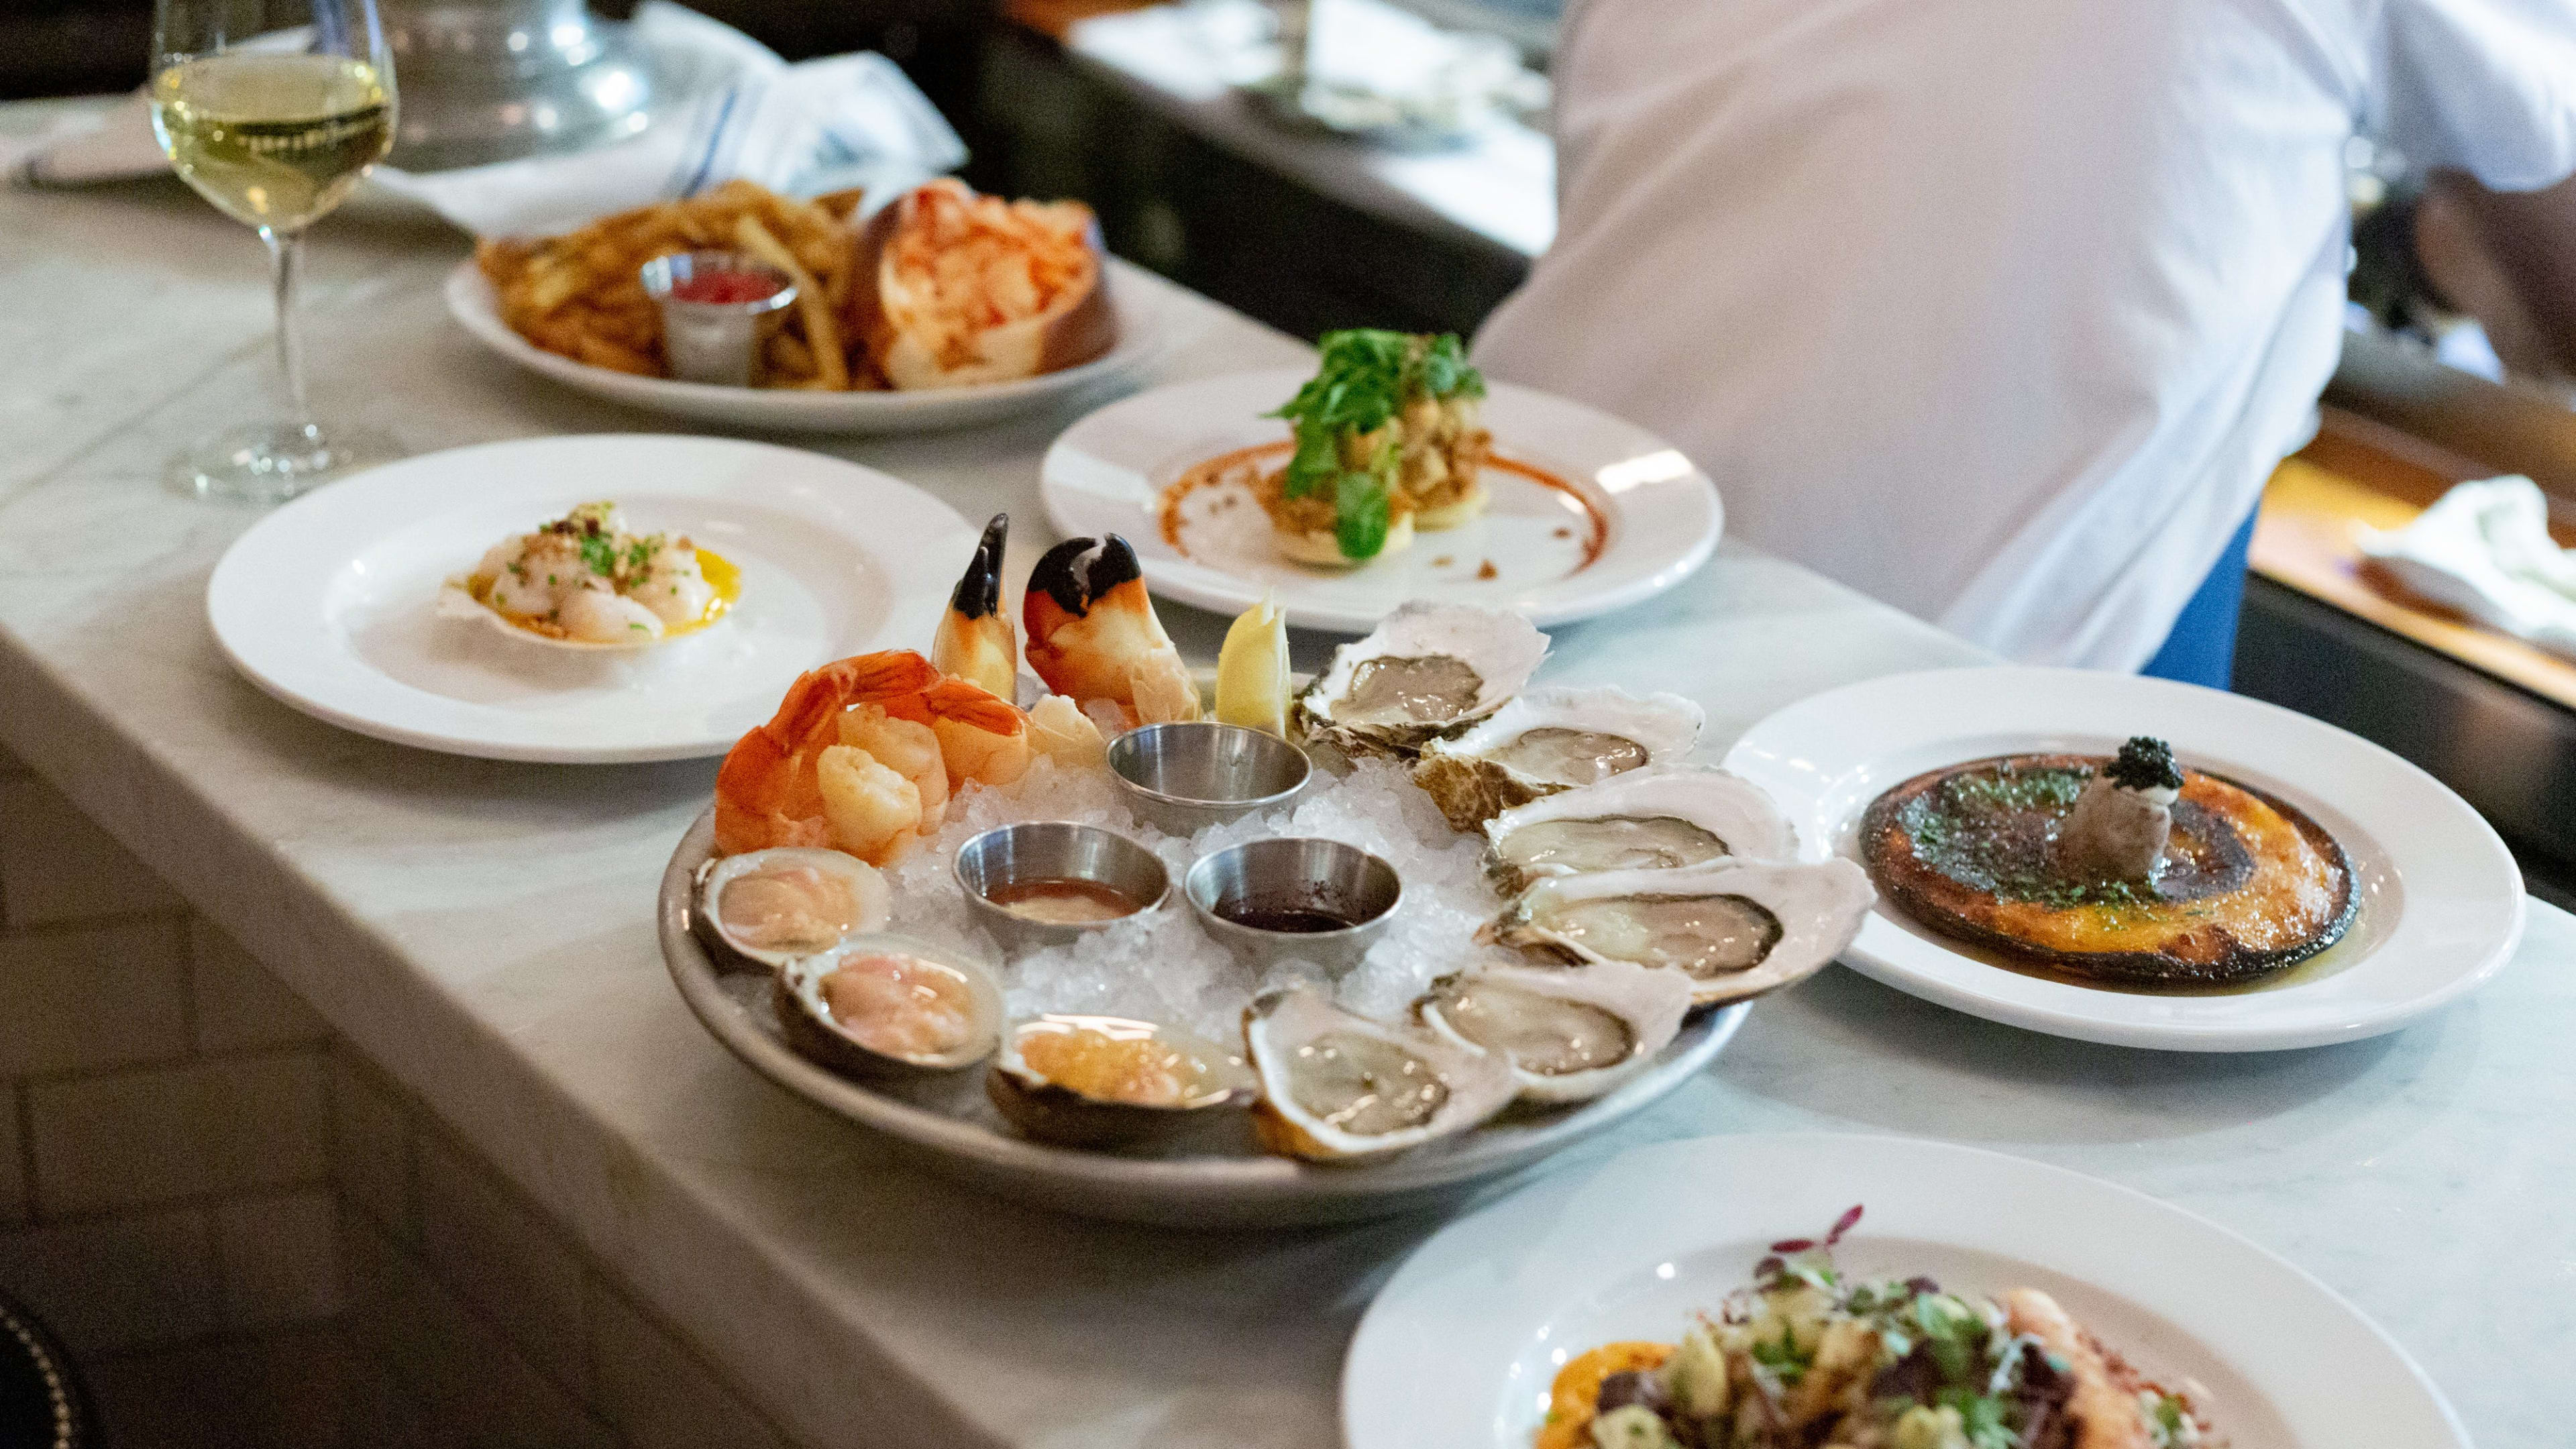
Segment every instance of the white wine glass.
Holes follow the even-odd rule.
[[[393,71],[374,0],[157,0],[151,98],[156,133],[177,174],[221,211],[254,228],[269,250],[286,417],[233,427],[186,450],[170,462],[171,482],[200,496],[255,501],[281,501],[341,474],[399,455],[390,439],[375,429],[317,420],[309,409],[295,317],[296,289],[304,230],[339,204],[392,145],[396,101]]]

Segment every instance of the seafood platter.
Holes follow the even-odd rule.
[[[981,195],[944,177],[883,201],[851,191],[801,200],[737,179],[697,196],[618,212],[559,236],[488,238],[447,283],[450,313],[485,345],[522,366],[589,392],[679,416],[795,430],[885,432],[982,423],[1128,374],[1157,356],[1160,330],[1140,288],[1115,289],[1094,213],[1079,201],[1039,202]]]
[[[1804,979],[1846,946],[1876,895],[1849,860],[1799,861],[1796,832],[1763,790],[1692,760],[1703,712],[1677,695],[1532,685],[1548,640],[1510,612],[1426,603],[1399,609],[1303,682],[1291,676],[1282,611],[1257,603],[1229,629],[1212,680],[1192,674],[1155,617],[1132,547],[1119,536],[1068,538],[1036,562],[1015,627],[1000,575],[1008,518],[993,519],[924,652],[886,649],[809,670],[724,759],[713,806],[674,853],[659,902],[664,955],[689,1005],[728,1048],[788,1087],[887,1134],[928,1166],[1019,1197],[1095,1215],[1196,1223],[1320,1221],[1383,1214],[1451,1197],[1621,1120],[1677,1086],[1723,1045],[1753,998]]]
[[[1723,525],[1716,487],[1680,453],[1641,429],[1568,400],[1483,379],[1457,337],[1354,328],[1325,335],[1312,371],[1274,370],[1172,384],[1108,405],[1067,430],[1042,464],[1042,490],[1051,522],[1068,535],[1150,527],[1136,547],[1156,593],[1229,613],[1272,595],[1297,626],[1364,634],[1403,602],[1430,601],[1511,610],[1547,626],[1634,604],[1682,580],[1710,555]]]

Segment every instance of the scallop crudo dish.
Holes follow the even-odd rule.
[[[439,593],[442,615],[486,621],[514,634],[555,644],[595,648],[640,648],[703,629],[719,621],[740,597],[740,573],[732,562],[678,534],[631,532],[612,501],[585,503],[527,533],[496,542],[468,574],[450,580]]]
[[[1677,1342],[1617,1341],[1576,1354],[1558,1371],[1533,1449],[2182,1449],[2225,1444],[2201,1411],[2197,1385],[2161,1383],[2090,1333],[2042,1290],[2020,1286],[1995,1296],[1950,1290],[1929,1278],[1863,1279],[1837,1270],[1833,1249],[1863,1215],[1857,1205],[1821,1240],[1783,1240],[1755,1265],[1752,1280],[1686,1327]]]
[[[987,526],[928,644],[838,660],[807,672],[725,758],[716,778],[712,857],[697,870],[693,925],[719,969],[768,973],[780,1038],[822,1067],[948,1110],[1055,1147],[1112,1152],[1263,1154],[1344,1167],[1426,1150],[1497,1120],[1566,1112],[1610,1094],[1668,1059],[1693,1016],[1797,983],[1849,943],[1874,895],[1851,862],[1798,863],[1796,833],[1764,793],[1739,777],[1692,762],[1704,715],[1689,699],[1608,688],[1530,688],[1549,641],[1515,613],[1467,607],[1408,605],[1298,688],[1280,610],[1256,605],[1227,631],[1211,695],[1187,667],[1154,611],[1130,545],[1117,536],[1064,539],[1039,556],[1014,612],[1000,576],[1009,519]],[[1372,880],[1371,935],[1296,930]],[[949,1093],[937,1079],[980,1068],[982,1094]]]

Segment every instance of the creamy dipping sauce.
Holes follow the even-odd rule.
[[[1008,883],[989,891],[985,898],[1024,919],[1051,925],[1084,925],[1119,919],[1137,912],[1144,904],[1128,894],[1099,882],[1074,878],[1049,878]]]

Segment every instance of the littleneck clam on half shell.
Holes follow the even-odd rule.
[[[1852,941],[1877,896],[1865,870],[1838,856],[1815,865],[1726,859],[1673,870],[1616,871],[1545,878],[1523,893],[1486,932],[1493,941],[1576,962],[1623,961],[1680,971],[1691,978],[1695,1006],[1741,1001],[1797,982],[1821,968]]]
[[[1312,987],[1298,986],[1264,992],[1245,1009],[1245,1036],[1264,1097],[1255,1111],[1255,1130],[1268,1150],[1315,1161],[1356,1161],[1389,1155],[1479,1125],[1507,1105],[1519,1088],[1508,1058],[1410,1027],[1381,1022],[1347,1012]]]
[[[1401,606],[1367,637],[1338,647],[1328,667],[1296,700],[1292,721],[1303,736],[1356,756],[1374,754],[1408,757],[1433,737],[1460,729],[1501,709],[1533,676],[1548,649],[1547,637],[1515,612],[1416,602]]]
[[[774,1004],[788,1045],[813,1060],[851,1075],[877,1077],[958,1071],[976,1064],[994,1053],[1000,1034],[1003,996],[985,966],[932,943],[889,933],[860,935],[779,968],[774,980]]]
[[[786,846],[712,859],[701,868],[692,923],[704,941],[735,962],[770,969],[821,951],[850,936],[883,929],[890,912],[891,890],[876,869],[842,851]]]
[[[1680,972],[1615,961],[1568,968],[1491,966],[1441,977],[1413,1006],[1414,1017],[1437,1035],[1509,1058],[1521,1100],[1548,1105],[1598,1098],[1645,1069],[1676,1036],[1694,997],[1691,981]]]
[[[1726,857],[1755,860],[1793,860],[1797,852],[1794,828],[1765,790],[1728,771],[1708,766],[1651,765],[1590,785],[1554,793],[1504,811],[1484,823],[1488,870],[1506,894],[1516,895],[1542,878],[1608,870],[1675,869]]]
[[[1458,734],[1426,743],[1415,769],[1415,781],[1437,802],[1455,829],[1473,830],[1499,812],[1563,790],[1597,783],[1652,764],[1679,762],[1695,745],[1706,716],[1695,702],[1666,692],[1639,697],[1613,687],[1540,689],[1512,699],[1491,716]]]
[[[1110,1016],[1049,1014],[1018,1022],[1007,1031],[986,1079],[987,1093],[1001,1114],[1032,1139],[1074,1147],[1127,1147],[1165,1141],[1210,1125],[1216,1117],[1238,1115],[1258,1098],[1258,1083],[1240,1056],[1184,1031],[1154,1023]]]

